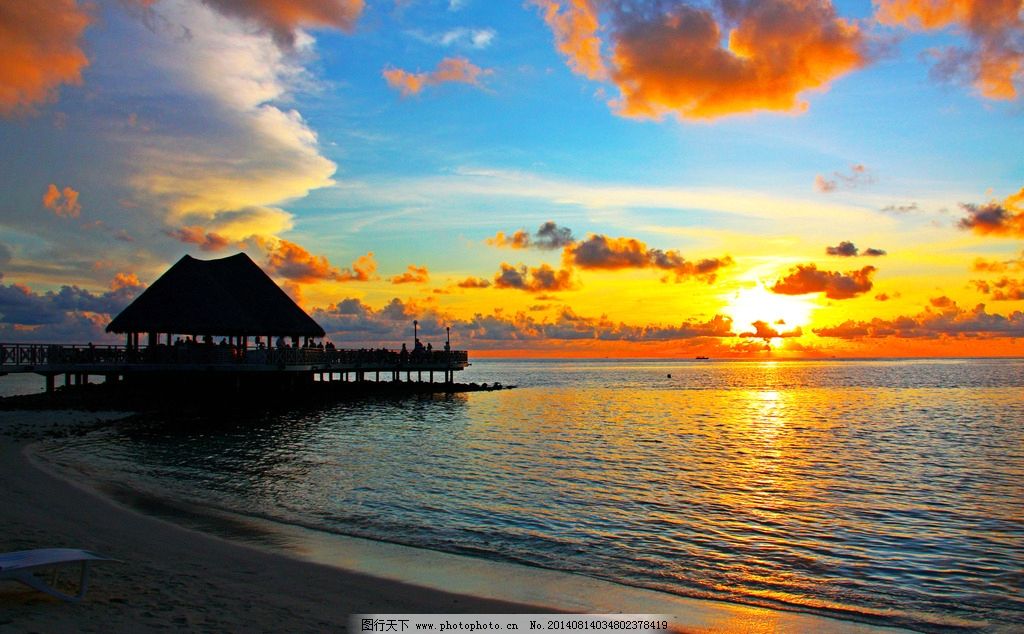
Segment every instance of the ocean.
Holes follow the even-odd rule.
[[[113,483],[169,502],[224,510],[323,531],[581,574],[678,595],[707,598],[931,631],[1024,631],[1024,359],[746,362],[614,360],[477,360],[458,380],[518,385],[512,390],[402,399],[367,399],[324,408],[214,422],[140,419],[43,444],[43,457],[75,466],[99,483]]]

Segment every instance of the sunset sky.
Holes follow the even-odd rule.
[[[0,341],[119,342],[102,331],[112,317],[184,253],[207,260],[245,251],[322,324],[339,347],[391,345],[410,340],[414,317],[436,346],[451,325],[454,345],[482,355],[794,357],[1024,355],[1024,4],[1018,0],[381,0],[3,0],[0,17]]]

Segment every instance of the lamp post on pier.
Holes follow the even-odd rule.
[[[418,320],[414,320],[414,346],[418,339]]]

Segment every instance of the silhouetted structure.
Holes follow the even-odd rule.
[[[234,340],[248,336],[267,337],[268,344],[276,338],[324,337],[325,331],[311,318],[257,265],[244,252],[226,258],[204,261],[185,255],[119,314],[106,329],[109,333],[127,334],[127,347],[138,349],[140,333],[149,333],[149,345],[157,345],[160,334],[214,337],[230,337]]]
[[[364,383],[371,374],[378,383],[382,374],[393,383],[411,382],[426,375],[432,384],[435,372],[443,373],[443,383],[454,384],[454,373],[469,365],[466,351],[422,351],[411,355],[385,349],[344,350],[330,345],[313,345],[313,339],[325,336],[325,331],[243,252],[230,257],[205,261],[185,255],[108,324],[106,331],[125,335],[126,345],[0,344],[0,375],[13,372],[33,372],[45,376],[48,392],[55,390],[55,377],[64,374],[65,385],[86,383],[90,375],[104,376],[107,382],[125,381],[141,389],[151,388],[162,393],[237,392],[244,388],[257,393],[282,390],[289,392],[318,383]]]

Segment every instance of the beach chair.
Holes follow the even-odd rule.
[[[118,560],[105,557],[85,550],[61,548],[19,551],[0,554],[0,581],[7,580],[18,581],[36,590],[65,601],[78,602],[84,597],[87,589],[90,563],[94,561],[118,562]],[[72,595],[61,592],[54,587],[57,575],[57,566],[81,563],[80,583],[77,594]],[[53,576],[49,585],[39,578],[35,573],[48,568],[53,570]]]

